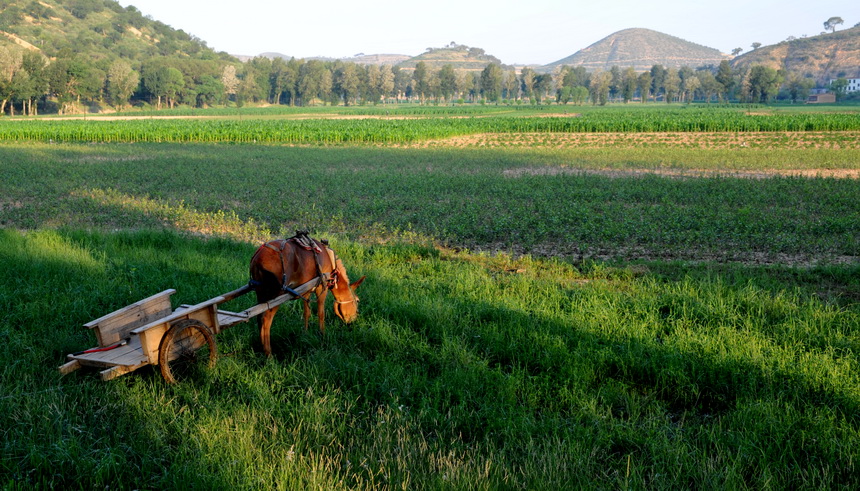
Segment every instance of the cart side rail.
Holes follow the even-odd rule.
[[[169,315],[172,313],[170,298],[176,291],[175,289],[168,289],[84,324],[84,327],[95,330],[99,347],[107,347],[128,338],[131,331],[139,327]]]

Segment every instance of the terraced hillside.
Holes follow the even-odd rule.
[[[574,66],[583,66],[590,71],[598,69],[609,70],[612,66],[627,67],[633,66],[637,71],[646,71],[656,64],[670,67],[716,65],[726,58],[719,50],[699,45],[664,33],[642,28],[633,28],[616,32],[568,57],[542,67],[542,71],[550,71],[557,66],[567,65]]]
[[[839,77],[854,78],[860,77],[860,27],[854,27],[845,30],[804,38],[791,39],[774,45],[762,47],[740,56],[733,61],[733,67],[741,69],[756,65],[764,65],[772,68],[795,72],[814,79],[820,84],[828,84],[830,79]]]

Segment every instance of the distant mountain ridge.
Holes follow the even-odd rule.
[[[411,55],[395,54],[375,54],[367,55],[360,53],[350,57],[341,58],[323,57],[307,57],[301,58],[307,60],[336,61],[336,60],[355,63],[365,65],[396,65],[411,58]],[[265,52],[257,56],[273,59],[278,58],[289,60],[295,57],[275,52]],[[250,56],[236,55],[240,60],[245,61],[252,58]]]
[[[582,66],[591,71],[599,69],[607,70],[614,66],[623,67],[632,67],[638,71],[646,71],[656,64],[677,68],[684,66],[695,67],[718,64],[728,57],[716,49],[703,46],[670,35],[644,28],[632,28],[616,32],[570,56],[541,67],[539,71],[550,71],[559,65]]]
[[[735,58],[732,62],[733,68],[744,69],[754,65],[764,65],[775,69],[798,73],[806,77],[814,79],[819,85],[827,85],[830,79],[841,78],[860,78],[860,27],[854,27],[831,33],[826,33],[816,36],[786,40],[777,44],[759,48]]]

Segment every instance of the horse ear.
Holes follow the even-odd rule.
[[[363,281],[365,280],[366,276],[362,276],[362,277],[350,285],[350,288],[354,290],[359,286],[360,286]]]

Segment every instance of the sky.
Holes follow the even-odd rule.
[[[483,49],[506,64],[547,64],[567,57],[617,31],[629,28],[648,28],[729,53],[737,47],[749,52],[752,43],[775,44],[791,36],[799,37],[819,35],[827,18],[838,16],[844,20],[838,31],[860,23],[860,0],[724,0],[704,2],[692,0],[664,0],[660,1],[622,0],[599,1],[561,0],[433,0],[426,2],[411,2],[400,0],[330,0],[322,2],[286,0],[121,0],[121,6],[134,5],[142,14],[202,39],[209,47],[235,55],[256,55],[266,52],[275,52],[298,58],[317,56],[348,57],[358,54],[402,54],[416,56],[431,48],[442,47],[452,42]]]

